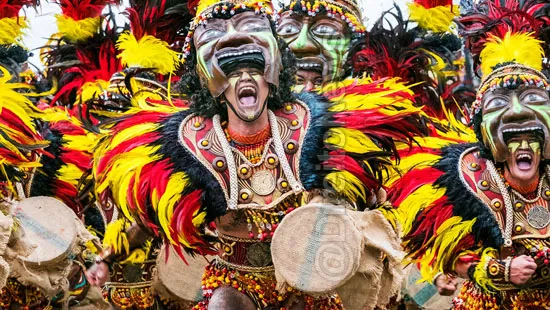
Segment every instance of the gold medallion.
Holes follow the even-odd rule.
[[[256,194],[263,196],[271,194],[275,190],[276,184],[275,178],[269,171],[263,170],[264,171],[259,171],[253,174],[250,181],[252,188]]]

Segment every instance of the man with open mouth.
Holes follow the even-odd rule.
[[[458,21],[466,34],[467,45],[479,60],[483,77],[471,110],[471,120],[479,143],[449,146],[443,149],[435,163],[408,173],[403,178],[411,179],[415,174],[423,178],[404,185],[413,191],[406,190],[401,194],[409,196],[425,192],[407,216],[412,223],[405,231],[404,244],[412,261],[419,262],[425,279],[430,280],[437,274],[449,274],[467,279],[454,304],[454,309],[547,309],[550,305],[550,165],[550,114],[549,79],[541,72],[544,56],[543,43],[535,35],[535,30],[548,26],[546,21],[538,18],[538,12],[544,8],[544,4],[508,2],[504,6],[498,1],[488,1],[473,10],[477,15],[465,15]],[[506,14],[512,11],[523,16],[518,21]],[[509,30],[503,34],[501,26]],[[510,55],[510,46],[515,50]]]
[[[345,64],[351,42],[363,36],[365,32],[365,28],[362,23],[360,10],[356,2],[352,0],[329,1],[293,0],[281,10],[277,28],[278,35],[283,38],[297,58],[296,92],[316,90],[325,83],[338,80],[345,77]]]
[[[371,80],[357,81],[362,86],[347,86],[345,95],[328,93],[329,99],[307,93],[295,96],[291,91],[294,81],[294,56],[276,34],[271,2],[250,0],[205,1],[189,4],[195,15],[183,49],[185,74],[181,77],[178,87],[190,99],[189,108],[163,107],[134,112],[110,127],[111,134],[96,155],[95,172],[98,194],[109,198],[141,227],[154,235],[160,236],[179,253],[183,250],[200,255],[217,256],[207,266],[201,283],[204,300],[196,306],[201,309],[330,309],[375,307],[386,305],[399,287],[399,252],[396,232],[383,215],[392,210],[378,210],[385,200],[381,186],[383,171],[389,170],[396,149],[394,137],[409,142],[419,123],[419,117],[402,85]],[[376,102],[367,108],[349,100],[376,100],[381,98],[404,106],[403,114],[397,113],[393,107]],[[376,240],[371,240],[366,228],[378,231]],[[300,214],[309,214],[309,226],[302,223]],[[335,228],[342,228],[341,238],[333,238]],[[365,95],[361,88],[367,83],[372,92]],[[343,225],[330,225],[329,221],[340,221]],[[369,116],[377,121],[372,123],[364,122]],[[377,245],[368,251],[365,244]],[[366,293],[356,294],[357,286]]]

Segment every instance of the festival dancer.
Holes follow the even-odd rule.
[[[471,110],[472,122],[479,142],[472,144],[460,144],[443,148],[434,164],[417,169],[405,174],[394,189],[398,194],[393,202],[408,213],[403,222],[405,233],[404,244],[411,260],[419,262],[424,279],[431,280],[438,272],[457,275],[468,280],[454,303],[455,309],[546,309],[550,304],[550,292],[548,288],[548,226],[550,222],[548,207],[548,139],[548,110],[550,106],[548,79],[541,71],[544,53],[535,31],[546,26],[547,19],[540,12],[545,8],[545,3],[508,1],[503,6],[499,0],[480,3],[475,11],[462,17],[461,23],[467,37],[468,46],[481,63],[482,81]]]
[[[297,59],[296,85],[295,92],[316,90],[326,83],[343,79],[350,73],[346,71],[346,61],[351,42],[364,36],[366,30],[362,22],[361,13],[357,2],[353,0],[330,1],[306,0],[292,1],[281,9],[276,33],[287,43]]]
[[[292,56],[274,35],[271,4],[267,2],[238,1],[234,2],[203,2],[190,4],[196,14],[184,48],[186,73],[181,79],[184,92],[191,100],[189,109],[182,108],[179,112],[146,110],[126,115],[112,128],[97,154],[94,171],[98,195],[109,195],[128,218],[132,218],[145,232],[162,237],[178,251],[187,250],[201,255],[210,254],[219,256],[207,267],[202,283],[205,300],[197,308],[226,309],[249,309],[290,306],[301,308],[341,308],[341,302],[331,289],[321,298],[316,298],[293,288],[277,290],[270,242],[284,225],[284,219],[316,197],[342,201],[353,209],[362,210],[377,207],[376,193],[380,186],[381,170],[390,169],[395,139],[406,141],[417,129],[415,121],[419,110],[412,107],[411,91],[393,80],[373,81],[369,79],[344,82],[345,92],[327,93],[330,103],[309,93],[296,98],[289,91],[293,83]],[[355,212],[361,216],[380,219],[384,228],[380,238],[390,249],[396,234],[379,211]],[[396,256],[380,254],[369,266],[380,266],[374,269],[392,274]],[[374,297],[360,306],[384,305],[390,299]],[[369,297],[384,291],[377,280],[372,293]],[[393,284],[385,288],[384,295],[395,292]],[[389,261],[379,261],[379,257],[387,257]]]

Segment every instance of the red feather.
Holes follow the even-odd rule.
[[[71,18],[74,20],[82,20],[88,18],[94,18],[100,16],[104,8],[109,4],[118,4],[121,2],[118,0],[57,0],[56,2],[61,8],[63,15]]]
[[[0,0],[0,19],[7,18],[19,17],[19,13],[21,9],[25,6],[25,7],[32,6],[37,6],[39,3],[39,1],[33,0]]]
[[[439,6],[452,6],[453,2],[452,0],[414,0],[414,4],[415,3],[422,6],[426,8],[433,8]]]

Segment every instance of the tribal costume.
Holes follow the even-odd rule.
[[[282,64],[292,64],[292,59],[275,37],[271,20],[272,9],[270,2],[240,1],[232,2],[190,3],[190,8],[197,11],[184,47],[186,73],[180,80],[181,89],[191,98],[190,108],[132,111],[113,126],[97,154],[94,169],[98,194],[108,196],[120,207],[124,214],[173,246],[178,253],[184,250],[202,255],[219,255],[206,269],[202,284],[205,299],[196,308],[206,308],[223,288],[244,293],[260,308],[285,306],[301,300],[306,308],[341,308],[341,301],[332,291],[317,299],[292,288],[277,290],[270,242],[285,218],[317,196],[344,201],[355,209],[362,210],[377,206],[375,192],[380,188],[382,170],[391,169],[390,155],[395,154],[395,140],[408,141],[413,133],[417,133],[418,109],[412,107],[412,92],[392,79],[373,81],[369,79],[343,81],[341,88],[326,93],[329,100],[310,94],[302,94],[296,100],[289,90],[293,83],[291,67],[283,70]],[[254,135],[243,135],[230,126],[236,122],[247,120],[252,124],[264,116],[267,122]],[[389,300],[369,300],[368,306],[383,305]],[[237,92],[235,81],[247,81],[248,85]],[[232,92],[233,88],[241,103],[233,106]],[[384,286],[390,295],[395,289]]]
[[[482,1],[475,11],[461,17],[460,23],[475,59],[480,60],[483,77],[471,110],[472,119],[478,142],[473,144],[461,144],[449,146],[434,154],[434,163],[417,168],[404,175],[392,189],[393,202],[406,213],[403,224],[405,233],[404,244],[411,261],[420,263],[424,279],[431,280],[438,272],[454,274],[469,278],[455,302],[455,309],[547,309],[550,304],[548,252],[550,214],[548,206],[548,180],[549,136],[548,109],[550,105],[547,77],[541,72],[543,52],[536,30],[547,25],[548,19],[542,14],[545,4],[532,1],[506,1],[505,6],[499,1]],[[528,272],[517,265],[523,260],[528,267]]]

